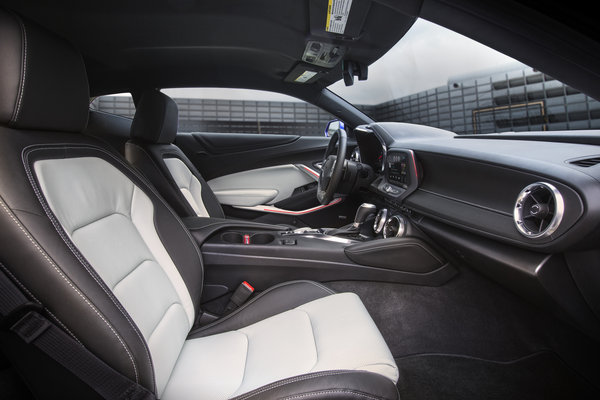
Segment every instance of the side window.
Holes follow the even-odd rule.
[[[216,89],[166,89],[162,91],[177,102],[179,111],[179,132],[204,132],[270,134],[282,134],[308,136],[323,136],[323,131],[327,122],[335,117],[317,107],[292,97],[274,93],[253,90],[231,89]]]
[[[135,111],[135,106],[131,94],[127,93],[120,93],[120,94],[100,96],[94,98],[90,103],[90,109],[123,116],[129,118],[133,118]]]

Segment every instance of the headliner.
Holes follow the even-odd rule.
[[[568,8],[543,4],[529,0],[506,1],[463,0],[354,0],[349,24],[358,27],[353,38],[341,38],[323,31],[327,0],[134,0],[82,2],[35,0],[2,0],[2,4],[69,40],[82,52],[88,73],[92,96],[155,87],[234,87],[271,90],[306,99],[315,98],[322,89],[341,78],[341,63],[323,75],[315,84],[284,83],[284,78],[301,60],[306,40],[316,39],[349,46],[344,59],[370,64],[379,58],[401,38],[419,16],[468,36],[544,72],[596,98],[600,98],[600,41],[592,2],[572,0]]]
[[[317,91],[342,78],[340,63],[321,78],[316,85],[284,83],[284,78],[301,60],[307,40],[314,39],[352,46],[343,58],[370,64],[383,55],[412,25],[415,19],[376,3],[371,4],[360,36],[352,40],[342,40],[322,30],[311,29],[312,23],[323,27],[327,8],[327,0],[306,1],[292,0],[262,1],[236,0],[201,1],[183,0],[161,2],[100,0],[95,2],[82,2],[14,1],[9,7],[70,41],[82,52],[90,80],[90,92],[94,95],[127,91],[137,88],[206,86],[221,87],[243,87],[292,93],[308,89],[301,86],[310,86],[309,91]],[[354,3],[371,3],[361,0],[354,0]],[[356,18],[364,18],[356,12]]]

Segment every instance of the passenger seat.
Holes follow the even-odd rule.
[[[209,186],[202,176],[183,152],[173,143],[177,134],[178,126],[178,109],[176,103],[168,96],[156,90],[148,90],[143,93],[136,107],[136,111],[131,128],[131,139],[125,144],[125,156],[129,163],[138,169],[156,188],[181,217],[188,217],[195,216],[217,218],[225,218],[223,210],[218,200]]]

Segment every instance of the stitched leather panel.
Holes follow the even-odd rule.
[[[68,43],[13,14],[0,10],[0,53],[2,57],[0,61],[0,124],[21,129],[36,129],[48,131],[57,130],[75,132],[81,132],[87,124],[89,95],[86,71],[81,55]]]
[[[163,161],[167,167],[173,179],[190,206],[199,217],[209,217],[209,214],[204,205],[202,197],[203,186],[198,180],[181,160],[177,158],[166,158]]]
[[[129,163],[138,169],[156,187],[159,192],[176,211],[181,217],[198,216],[185,198],[179,187],[173,179],[167,166],[165,160],[173,158],[179,159],[199,182],[203,189],[201,193],[202,202],[209,216],[215,218],[224,218],[225,216],[220,204],[212,191],[201,175],[181,150],[173,144],[153,144],[138,140],[131,140],[126,143],[125,150],[125,156]]]
[[[225,360],[222,353],[207,351],[203,343],[210,340],[216,348],[220,347],[218,338],[226,339],[231,332],[193,339],[187,341],[164,395],[165,399],[192,400],[199,393],[220,393],[213,399],[222,399],[248,392],[275,381],[313,372],[346,369],[369,371],[385,377],[393,384],[398,380],[398,371],[393,358],[382,337],[359,298],[355,294],[343,293],[324,297],[234,331],[247,337],[247,348],[236,356],[229,354]],[[199,375],[197,371],[208,369],[210,365],[221,372],[221,379],[215,381]],[[238,387],[231,392],[225,393],[221,389],[222,382],[236,381],[241,374],[243,377]]]

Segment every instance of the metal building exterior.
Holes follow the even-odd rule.
[[[459,134],[473,134],[515,131],[550,131],[580,129],[600,129],[600,102],[581,93],[542,73],[528,68],[490,76],[452,80],[446,85],[375,105],[358,106],[377,121],[392,121],[422,124],[449,130]],[[179,107],[180,131],[257,133],[276,134],[321,135],[326,122],[334,116],[309,104],[297,102],[225,100],[203,99],[175,99]],[[132,117],[136,109],[129,97],[105,96],[92,102],[92,108],[111,113]]]

